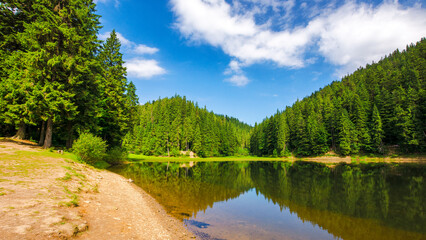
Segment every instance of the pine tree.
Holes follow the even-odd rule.
[[[102,80],[100,84],[100,92],[99,103],[101,111],[100,124],[101,129],[100,134],[110,145],[118,145],[121,139],[129,128],[130,121],[130,117],[132,106],[128,106],[128,104],[134,105],[134,99],[127,97],[126,93],[132,94],[131,98],[135,98],[134,93],[134,84],[127,85],[126,73],[126,69],[123,65],[122,55],[120,51],[121,44],[114,29],[113,30],[102,47],[98,56],[102,69]]]
[[[360,147],[364,150],[368,151],[372,150],[370,148],[370,144],[371,138],[368,131],[367,120],[367,113],[363,103],[358,95],[356,93],[355,97],[354,106],[354,121],[353,121],[355,125]]]
[[[34,101],[37,105],[33,112],[38,114],[40,119],[47,121],[44,148],[52,146],[53,124],[61,122],[72,122],[71,131],[77,123],[81,127],[91,123],[95,111],[90,106],[97,106],[93,102],[94,98],[92,94],[97,92],[95,77],[98,71],[97,62],[94,56],[98,48],[97,33],[99,26],[99,16],[95,15],[95,4],[88,0],[75,0],[66,2],[57,0],[55,1],[32,1],[26,5],[32,16],[38,16],[24,25],[25,30],[16,34],[20,44],[26,51],[15,51],[11,59],[15,59],[10,64],[14,70],[26,73],[25,80],[18,75],[12,75],[13,80],[27,82],[35,88],[24,101],[30,102],[33,97],[39,101]]]
[[[28,71],[24,71],[25,62],[21,52],[25,52],[26,48],[20,42],[18,35],[24,31],[24,23],[29,22],[35,17],[30,11],[30,1],[2,1],[0,4],[0,93],[0,122],[8,125],[17,126],[18,130],[13,138],[22,139],[27,135],[25,131],[28,124],[34,125],[37,118],[34,107],[37,103],[33,93],[39,91],[39,86],[35,86],[32,81]]]
[[[357,151],[356,146],[354,146],[354,144],[357,140],[355,135],[354,134],[354,125],[349,118],[348,113],[346,109],[343,109],[340,114],[339,117],[338,135],[339,139],[339,150],[342,155],[349,155],[349,154]]]
[[[277,151],[279,156],[281,156],[281,157],[286,155],[288,150],[288,147],[287,147],[289,139],[289,129],[288,127],[286,115],[283,113],[282,113],[277,116],[278,118],[278,124],[277,143]]]
[[[380,114],[376,106],[377,105],[374,105],[371,120],[371,125],[370,130],[371,128],[372,145],[373,151],[380,152],[378,153],[382,153],[384,152],[382,138],[383,140],[383,134],[382,123],[381,119]]]

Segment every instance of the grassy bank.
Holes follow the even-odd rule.
[[[328,154],[323,156],[309,157],[298,157],[292,156],[279,158],[277,157],[267,157],[245,156],[216,157],[206,158],[173,157],[167,157],[147,156],[135,154],[129,154],[128,157],[129,161],[134,162],[188,162],[192,161],[201,162],[230,161],[313,161],[317,162],[330,163],[332,164],[341,162],[352,163],[385,162],[407,162],[426,163],[426,155],[413,155],[415,154],[407,155],[398,155],[394,154],[390,156],[374,155],[358,155],[348,156],[344,157],[333,154]]]

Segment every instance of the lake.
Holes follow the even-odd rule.
[[[139,186],[156,199],[165,208],[168,213],[177,218],[200,239],[388,239],[426,239],[426,165],[408,164],[390,164],[380,163],[348,165],[342,164],[332,167],[320,163],[298,162],[204,162],[178,163],[144,163],[132,163],[113,168],[111,170],[133,180]]]

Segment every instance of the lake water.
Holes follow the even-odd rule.
[[[384,164],[338,165],[332,168],[323,164],[303,162],[222,162],[174,163],[133,163],[111,169],[111,170],[131,179],[164,206],[168,213],[181,220],[185,226],[201,239],[387,239],[426,239],[426,166],[410,164]]]

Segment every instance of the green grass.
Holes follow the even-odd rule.
[[[279,158],[275,157],[267,157],[245,156],[237,156],[221,157],[199,158],[177,157],[165,157],[149,156],[134,154],[128,154],[128,161],[133,162],[187,162],[191,161],[202,162],[241,161],[298,161],[307,160],[309,161],[310,157],[303,158],[301,157],[285,157]],[[351,162],[355,162],[359,161],[364,163],[365,162],[377,162],[386,158],[389,160],[389,156],[377,155],[371,154],[369,155],[354,155],[350,156]],[[328,155],[318,156],[320,162],[327,163],[327,159]],[[423,155],[418,155],[414,156],[407,156],[407,158],[421,158],[426,159]]]
[[[235,156],[223,157],[198,158],[178,157],[164,157],[148,156],[133,154],[129,154],[128,157],[129,161],[135,161],[158,162],[170,162],[168,161],[177,162],[187,162],[191,161],[204,162],[230,161],[283,161],[290,160],[287,158],[279,158],[265,157],[243,156],[239,157]]]
[[[71,206],[75,207],[79,206],[79,204],[78,195],[69,190],[67,186],[63,186],[64,190],[64,191],[70,199],[70,201],[66,202],[61,202],[60,205],[64,205],[68,207],[72,207]]]
[[[72,179],[72,177],[70,173],[68,172],[66,172],[65,176],[61,178],[59,178],[59,180],[66,181],[68,181]]]

